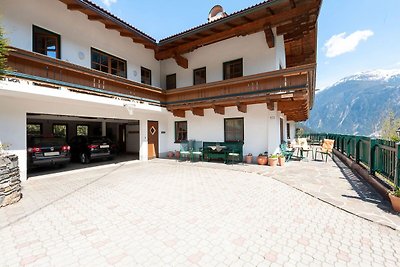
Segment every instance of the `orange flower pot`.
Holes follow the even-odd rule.
[[[257,160],[258,165],[266,165],[268,161],[268,158],[265,156],[259,156],[258,155]]]
[[[268,158],[268,165],[272,167],[273,167],[277,166],[278,162],[278,158]]]
[[[392,207],[396,212],[400,212],[400,198],[390,193],[388,194],[392,205]]]

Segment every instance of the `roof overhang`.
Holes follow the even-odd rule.
[[[258,32],[265,31],[266,42],[269,47],[274,47],[274,35],[271,29],[276,28],[277,35],[284,35],[287,61],[287,67],[292,67],[298,65],[316,63],[316,42],[317,20],[322,2],[322,0],[270,0],[254,6],[232,14],[228,16],[161,40],[159,43],[159,48],[155,55],[158,60],[181,57],[183,54],[191,52],[198,48],[234,37],[240,36],[244,36]]]
[[[99,6],[90,1],[86,0],[58,0],[66,4],[67,8],[72,11],[78,11],[86,15],[89,20],[96,21],[103,23],[106,29],[115,30],[119,32],[122,37],[127,37],[132,39],[136,43],[143,44],[145,48],[156,50],[157,48],[157,44],[155,39],[149,36],[132,26],[122,20]]]

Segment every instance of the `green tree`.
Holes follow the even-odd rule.
[[[393,111],[389,111],[387,115],[383,120],[381,134],[383,139],[391,140],[396,142],[400,141],[400,139],[396,131],[400,128],[400,118],[396,118],[395,114]]]
[[[4,36],[4,31],[2,27],[0,25],[0,75],[1,75],[3,71],[7,69],[7,58],[9,50],[8,47],[8,42],[6,38]]]

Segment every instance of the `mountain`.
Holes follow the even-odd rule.
[[[378,70],[360,73],[344,78],[330,87],[317,93],[313,109],[311,111],[309,120],[305,122],[305,126],[310,128],[317,132],[326,132],[347,134],[370,135],[376,135],[380,130],[382,121],[387,115],[389,111],[393,111],[396,116],[400,116],[400,70]]]

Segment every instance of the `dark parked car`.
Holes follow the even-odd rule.
[[[29,136],[28,135],[27,142],[28,147],[27,152],[27,159],[28,169],[36,166],[51,165],[64,165],[70,162],[70,148],[66,141],[62,138],[56,137]]]
[[[79,160],[82,164],[89,163],[92,159],[96,159],[105,158],[110,159],[114,158],[116,146],[110,139],[106,137],[84,136],[74,136],[69,142],[71,149],[71,155],[73,160]]]

